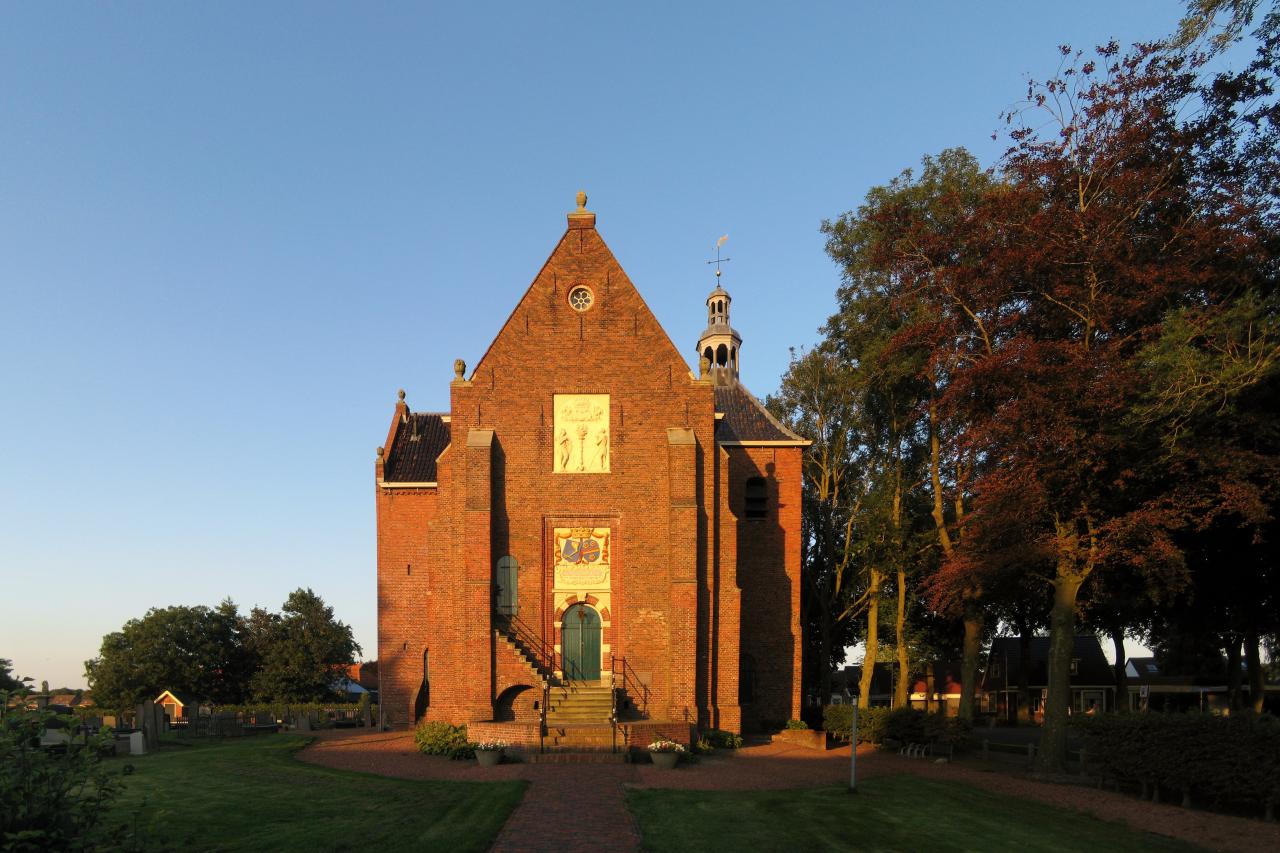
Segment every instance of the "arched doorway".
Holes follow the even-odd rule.
[[[562,624],[562,665],[565,678],[570,680],[599,681],[601,672],[601,623],[598,613],[592,608],[583,604],[575,604],[564,613]]]

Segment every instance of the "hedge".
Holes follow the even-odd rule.
[[[1142,794],[1158,799],[1162,792],[1177,792],[1187,807],[1195,800],[1216,806],[1261,808],[1268,819],[1274,818],[1276,802],[1280,801],[1280,720],[1272,714],[1224,716],[1195,712],[1162,714],[1150,713],[1074,717],[1073,724],[1084,737],[1089,771],[1118,784],[1140,788]]]
[[[858,741],[879,744],[888,738],[904,743],[932,742],[959,747],[968,740],[969,725],[957,718],[910,708],[871,707],[858,710]],[[835,737],[846,740],[850,739],[853,705],[830,705],[823,708],[824,728]]]

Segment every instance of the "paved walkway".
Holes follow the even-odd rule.
[[[352,733],[344,731],[321,733],[316,743],[299,753],[302,760],[333,767],[412,779],[487,781],[523,778],[531,783],[523,800],[508,820],[492,849],[501,853],[546,851],[622,853],[639,850],[639,833],[624,801],[627,787],[703,790],[742,790],[815,787],[848,784],[849,748],[818,752],[783,744],[753,745],[733,753],[718,754],[669,772],[647,765],[506,764],[482,769],[473,762],[457,762],[419,754],[409,733]],[[1030,799],[1080,811],[1100,819],[1124,823],[1137,830],[1178,838],[1216,851],[1280,851],[1280,824],[1140,801],[1134,797],[1082,786],[1032,781],[1023,771],[998,765],[995,772],[974,762],[941,765],[881,752],[866,746],[859,749],[858,779],[907,773],[972,785],[996,794]]]

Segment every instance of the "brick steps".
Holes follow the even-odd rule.
[[[571,683],[550,689],[548,698],[547,723],[550,729],[567,725],[608,725],[613,711],[613,689],[607,685]],[[611,726],[608,730],[612,737]]]
[[[617,752],[553,751],[542,753],[531,753],[524,758],[527,763],[557,764],[626,764],[629,756],[624,752]]]

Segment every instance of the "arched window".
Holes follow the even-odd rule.
[[[709,346],[704,350],[703,355],[709,363],[714,363],[714,350]]]
[[[717,347],[715,363],[719,366],[724,366],[727,364],[728,354],[728,349],[725,344],[721,344]]]
[[[730,352],[730,362],[735,368],[737,365],[737,354],[736,347],[731,347]]]
[[[768,515],[768,495],[767,484],[764,478],[758,477],[751,477],[746,480],[744,492],[745,497],[744,518],[751,520],[767,519]]]
[[[509,555],[499,558],[495,580],[497,601],[497,611],[500,615],[517,616],[518,608],[517,592],[518,588],[518,562],[515,557]]]

